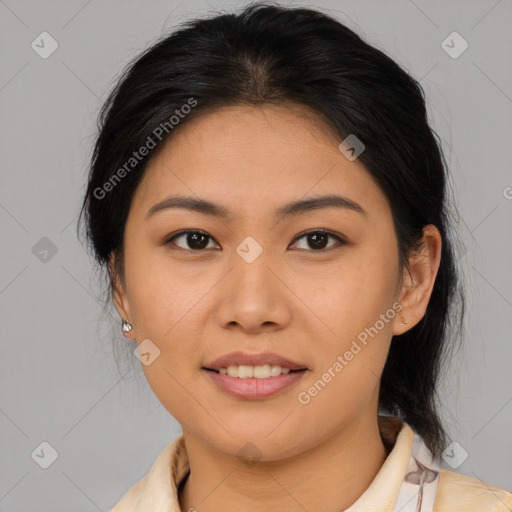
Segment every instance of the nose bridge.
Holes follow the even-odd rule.
[[[247,265],[251,265],[260,260],[260,264],[262,259],[265,260],[269,253],[269,249],[264,250],[263,245],[264,242],[261,236],[259,241],[252,236],[247,236],[240,242],[236,248],[235,252],[238,257]],[[265,252],[265,256],[262,258],[262,256]],[[236,263],[236,256],[235,261]]]
[[[272,269],[273,265],[271,251],[266,249],[254,238],[249,236],[240,243],[233,252],[230,263],[231,270],[223,288],[218,313],[218,320],[225,327],[231,324],[235,323],[246,330],[255,332],[264,325],[273,324],[281,327],[289,321],[291,317],[289,307],[286,303],[286,294],[275,275],[276,271]]]
[[[252,236],[248,236],[237,246],[233,255],[232,260],[235,282],[244,287],[248,287],[256,291],[254,288],[270,289],[268,280],[273,278],[272,274],[267,267],[271,266],[270,250],[268,248],[264,249],[263,245]]]

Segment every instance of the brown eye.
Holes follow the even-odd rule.
[[[342,245],[346,244],[345,240],[339,236],[323,230],[317,230],[304,233],[296,238],[292,246],[295,248],[310,250],[317,252],[325,251],[330,249],[337,244]],[[166,240],[165,245],[172,244],[182,249],[199,252],[205,249],[209,248],[209,242],[214,240],[211,236],[204,232],[195,230],[189,230],[177,233]],[[297,241],[303,239],[306,241],[306,247],[297,247]],[[334,244],[328,245],[330,239],[335,240]],[[182,240],[178,244],[176,240]]]
[[[327,246],[329,238],[336,240],[340,245],[347,243],[342,238],[329,232],[321,230],[311,231],[303,234],[294,240],[298,240],[305,239],[307,245],[315,251],[321,251],[329,249],[335,245]],[[296,242],[292,245],[297,248],[297,243]],[[298,247],[300,249],[304,249],[299,247]]]
[[[166,245],[172,243],[180,248],[187,250],[200,251],[208,247],[208,241],[213,239],[207,234],[203,232],[199,231],[183,231],[174,235],[165,242]],[[185,241],[181,245],[175,242],[175,240],[181,240]]]

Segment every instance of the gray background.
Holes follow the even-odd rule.
[[[82,197],[98,109],[124,65],[159,36],[190,17],[233,7],[234,3],[187,1],[26,1],[0,0],[1,67],[0,86],[2,171],[0,196],[1,250],[0,291],[1,331],[0,386],[0,511],[108,511],[129,487],[145,475],[161,450],[180,433],[180,427],[160,405],[145,382],[137,360],[132,368],[121,364],[122,378],[112,351],[112,342],[132,348],[120,334],[117,314],[101,317],[101,291],[91,261],[75,235],[76,217]],[[432,124],[443,140],[461,216],[459,226],[463,242],[461,262],[467,274],[468,300],[465,348],[454,360],[441,394],[450,435],[470,454],[458,471],[507,488],[512,488],[512,391],[510,331],[512,326],[511,161],[512,88],[511,1],[319,1],[312,5],[336,16],[406,67],[425,87]],[[48,59],[42,59],[30,46],[42,31],[48,31],[60,46]],[[470,46],[461,56],[453,60],[440,45],[451,32],[458,31]],[[58,452],[58,459],[45,471],[30,455],[45,440]],[[58,251],[42,259],[43,236],[52,241]]]

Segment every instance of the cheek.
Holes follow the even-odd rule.
[[[196,270],[195,277],[191,272],[192,266],[171,264],[171,257],[166,257],[165,248],[155,248],[143,249],[143,244],[148,245],[146,241],[141,241],[140,248],[136,248],[126,256],[126,267],[131,271],[127,279],[128,293],[131,299],[130,305],[134,320],[137,326],[137,334],[141,336],[158,339],[167,343],[171,341],[176,325],[192,311],[200,299],[201,291],[194,283],[198,279]]]
[[[349,257],[342,259],[323,276],[319,276],[313,292],[308,296],[306,285],[302,290],[310,306],[322,321],[318,323],[318,335],[316,339],[316,368],[308,383],[313,395],[318,392],[318,398],[314,398],[315,407],[332,410],[333,415],[358,409],[375,395],[387,355],[392,334],[393,320],[398,313],[394,300],[395,284],[398,268],[394,261],[395,254],[387,248],[385,253],[382,247],[375,245],[370,249],[366,247],[352,253]]]
[[[285,270],[286,280],[293,284],[293,291],[301,300],[296,303],[303,313],[295,319],[305,337],[316,342],[311,354],[315,363],[314,372],[299,391],[316,393],[307,405],[301,404],[295,396],[293,402],[301,414],[301,421],[313,431],[322,428],[332,428],[367,406],[377,389],[380,375],[388,351],[391,321],[374,336],[367,332],[393,304],[392,292],[396,270],[392,265],[393,257],[388,248],[367,245],[330,264],[310,264],[307,268],[296,266]],[[164,407],[181,422],[193,424],[204,413],[191,407],[190,393],[200,399],[204,393],[197,376],[201,353],[206,347],[198,345],[200,339],[205,341],[207,311],[215,294],[205,296],[220,277],[206,262],[201,270],[200,265],[173,264],[162,249],[145,251],[136,247],[134,251],[126,256],[126,268],[132,270],[127,278],[133,316],[137,328],[138,342],[148,338],[159,348],[160,355],[152,364],[142,367],[149,385]],[[336,362],[343,365],[342,370],[336,372],[334,366]],[[366,345],[361,340],[360,335],[366,333]],[[326,375],[331,367],[336,376]],[[342,356],[344,363],[339,363],[338,356]],[[212,407],[216,404],[212,396]]]
[[[371,248],[366,247],[349,252],[331,265],[326,265],[321,269],[317,269],[312,273],[305,272],[296,274],[295,283],[298,294],[321,321],[318,326],[321,333],[334,340],[351,340],[366,328],[370,327],[393,305],[397,274],[397,266],[394,262],[394,254],[387,254],[378,250],[378,246]],[[385,327],[378,329],[388,332],[391,324],[386,323]]]
[[[136,330],[142,369],[149,384],[162,403],[168,410],[178,408],[186,399],[182,385],[186,389],[190,386],[191,375],[196,372],[199,364],[197,346],[194,346],[201,337],[197,334],[200,329],[198,316],[200,312],[200,300],[206,291],[194,285],[189,276],[169,267],[164,258],[135,251],[126,256],[126,268],[131,270],[127,277],[127,286],[130,299],[130,307]],[[151,363],[146,365],[142,355],[145,351],[151,354]]]

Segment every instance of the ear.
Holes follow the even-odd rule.
[[[430,224],[423,228],[422,247],[409,257],[409,265],[410,269],[404,268],[403,283],[397,300],[404,308],[395,317],[393,323],[393,335],[400,335],[412,328],[422,319],[425,314],[431,295],[441,260],[442,239],[438,229],[434,225]],[[403,317],[406,323],[401,322]]]
[[[125,288],[119,275],[115,270],[115,255],[112,250],[108,264],[108,269],[112,284],[112,298],[116,308],[121,318],[132,324],[130,308]],[[134,328],[130,331],[123,334],[125,337],[135,339]]]

